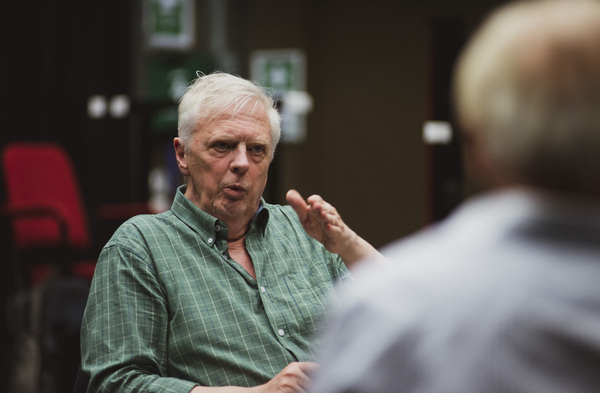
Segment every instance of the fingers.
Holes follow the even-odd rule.
[[[287,202],[291,205],[300,219],[300,221],[306,224],[311,220],[315,223],[310,225],[318,224],[326,229],[331,229],[331,226],[342,226],[343,224],[337,211],[332,205],[328,203],[319,195],[312,195],[305,201],[298,191],[292,189],[287,192],[286,197]]]
[[[340,256],[348,267],[357,261],[365,258],[370,255],[377,254],[377,250],[348,227],[344,222],[335,208],[318,195],[312,195],[305,201],[299,193],[295,190],[290,190],[286,195],[286,199],[296,212],[306,233],[324,245],[327,250]]]
[[[272,379],[267,383],[258,387],[254,391],[266,393],[306,393],[312,380],[312,374],[318,365],[313,362],[294,362],[289,364]]]
[[[323,200],[323,198],[318,195],[313,195],[307,199],[309,206],[310,212],[316,220],[327,226],[328,229],[331,229],[331,226],[341,226],[341,218],[338,213],[336,209],[330,204]]]
[[[286,194],[286,200],[295,210],[300,209],[304,210],[307,209],[320,211],[326,209],[329,211],[334,211],[336,214],[335,208],[328,203],[324,201],[322,197],[318,195],[312,195],[305,201],[299,192],[291,188]]]
[[[297,392],[303,393],[307,391],[312,380],[312,374],[318,366],[318,364],[313,362],[295,362],[288,365],[281,373],[281,374],[287,382],[282,385],[284,391]]]
[[[309,215],[318,222],[323,222],[327,221],[327,216],[330,215],[332,210],[335,211],[332,206],[328,204],[318,195],[313,195],[305,201],[298,191],[292,189],[287,192],[286,197],[287,202],[289,203],[296,212],[302,221],[307,220]]]

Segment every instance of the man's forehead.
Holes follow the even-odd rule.
[[[242,119],[259,123],[269,124],[269,117],[263,103],[257,100],[252,100],[250,101],[245,101],[235,102],[222,109],[223,110],[213,112],[212,115],[204,119],[206,123],[214,121],[224,121]]]
[[[244,135],[267,140],[271,140],[270,122],[266,113],[263,109],[253,108],[245,108],[235,111],[233,109],[223,112],[203,125],[199,125],[199,130],[214,136],[216,134],[227,135],[231,137]]]

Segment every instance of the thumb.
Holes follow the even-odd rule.
[[[292,206],[296,213],[299,217],[301,221],[304,220],[308,213],[308,205],[298,191],[291,189],[286,194],[286,199],[288,203]]]

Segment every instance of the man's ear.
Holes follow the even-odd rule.
[[[176,137],[174,140],[173,144],[177,162],[180,172],[184,176],[189,176],[189,171],[186,159],[184,146],[180,138]]]

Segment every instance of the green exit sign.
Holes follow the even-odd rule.
[[[144,23],[147,40],[147,44],[150,48],[169,49],[188,49],[193,45],[194,39],[194,0],[144,0]]]
[[[265,87],[272,89],[274,94],[280,97],[287,92],[292,91],[301,91],[305,90],[305,56],[303,52],[299,50],[261,50],[253,53],[250,60],[251,72],[251,78],[255,80]]]

